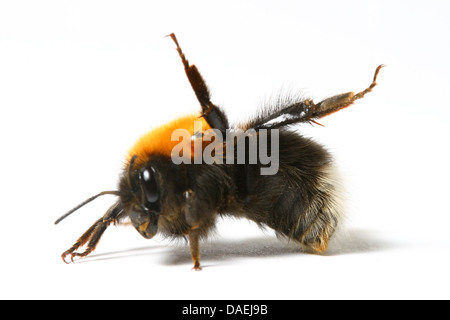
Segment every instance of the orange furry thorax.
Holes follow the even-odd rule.
[[[170,158],[173,148],[181,141],[172,141],[172,133],[177,129],[184,129],[190,132],[191,136],[195,135],[194,128],[194,121],[202,121],[202,133],[211,128],[205,119],[205,118],[197,114],[182,117],[160,126],[148,132],[139,138],[133,147],[129,151],[127,159],[128,164],[133,156],[137,156],[136,161],[137,165],[148,161],[150,155],[161,155]]]

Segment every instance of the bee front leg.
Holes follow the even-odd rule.
[[[190,230],[188,234],[191,256],[194,263],[194,265],[193,270],[198,271],[202,269],[200,265],[200,259],[199,238],[199,232],[196,230]]]
[[[68,264],[66,258],[69,254],[71,262],[74,262],[74,257],[85,257],[89,255],[93,251],[94,251],[101,237],[109,225],[114,220],[105,220],[101,218],[95,222],[77,241],[71,248],[64,252],[61,256],[64,262]],[[82,252],[76,252],[76,250],[86,244],[87,243],[86,249]]]
[[[74,257],[84,257],[88,255],[93,251],[94,251],[101,237],[109,225],[113,222],[115,223],[115,220],[122,211],[122,207],[117,203],[110,207],[103,217],[99,219],[79,238],[71,248],[64,252],[61,256],[64,262],[67,263],[66,258],[69,254],[72,262]],[[87,246],[84,252],[76,252],[76,250],[86,244],[87,242]]]
[[[76,256],[80,257],[84,257],[90,254],[95,248],[101,236],[106,229],[108,224],[103,222],[103,218],[101,218],[95,222],[76,242],[71,248],[64,252],[61,256],[64,262],[68,263],[66,260],[66,256],[70,255],[70,259],[73,263],[73,258]],[[86,250],[81,253],[75,251],[81,247],[88,242]]]
[[[187,234],[188,234],[191,256],[194,263],[193,270],[199,271],[201,270],[200,263],[200,253],[199,246],[200,232],[200,228],[202,224],[199,213],[201,210],[198,206],[199,203],[195,193],[190,189],[185,194],[186,199],[185,216],[187,222],[191,227]]]

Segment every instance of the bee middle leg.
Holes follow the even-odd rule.
[[[193,270],[197,271],[201,270],[200,263],[200,250],[199,246],[200,238],[206,236],[210,229],[214,227],[216,214],[215,212],[210,198],[205,199],[199,196],[199,193],[189,189],[186,196],[187,197],[186,201],[184,214],[185,216],[186,222],[189,227],[185,234],[187,234],[189,242],[191,255],[194,265]]]
[[[188,234],[191,256],[194,263],[194,265],[193,270],[197,271],[201,271],[200,260],[199,237],[199,232],[196,230],[190,230]]]
[[[207,121],[209,125],[213,128],[218,129],[223,132],[229,127],[228,119],[222,110],[211,102],[210,93],[205,81],[195,65],[190,65],[183,52],[174,33],[168,35],[174,42],[177,48],[176,48],[184,66],[186,74],[194,92],[202,108],[202,115]]]

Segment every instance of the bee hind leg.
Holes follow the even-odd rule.
[[[358,93],[350,92],[336,95],[326,99],[316,104],[312,108],[312,112],[310,116],[310,121],[316,119],[321,118],[336,112],[345,108],[351,105],[356,100],[363,98],[367,93],[371,92],[373,88],[378,84],[376,82],[379,72],[385,65],[379,65],[376,69],[374,75],[372,83],[364,90]]]

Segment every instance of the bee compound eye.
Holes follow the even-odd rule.
[[[158,201],[159,197],[159,190],[158,185],[156,179],[156,173],[153,167],[149,167],[141,171],[140,179],[142,188],[145,194],[146,200],[150,203],[154,203]]]

